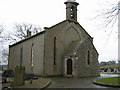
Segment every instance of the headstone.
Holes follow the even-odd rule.
[[[111,68],[108,68],[107,72],[110,73],[111,72]]]
[[[21,65],[19,65],[15,67],[14,76],[14,77],[13,81],[12,86],[20,86],[25,84],[25,77],[24,79],[25,73],[25,67]]]

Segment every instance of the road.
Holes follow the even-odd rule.
[[[53,77],[49,78],[53,81],[52,82],[48,87],[49,88],[110,88],[108,87],[102,86],[93,84],[93,82],[95,79],[104,78],[111,77],[115,77],[119,75],[107,74],[101,74],[101,76],[99,77],[92,77],[78,78],[74,78],[60,77]]]

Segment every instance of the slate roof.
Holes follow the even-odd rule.
[[[79,40],[73,41],[70,45],[67,50],[64,51],[64,56],[75,55],[73,54],[78,52],[77,51],[81,45],[82,44],[87,40],[90,38],[88,37],[83,40],[84,41]],[[98,55],[99,55],[96,49],[93,44],[94,43],[90,43],[94,46],[93,47]]]

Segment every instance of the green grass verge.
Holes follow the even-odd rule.
[[[116,85],[120,85],[120,77],[110,77],[112,78],[107,78],[97,79],[96,82],[98,82],[108,84]]]
[[[106,72],[101,72],[101,74],[116,74],[120,75],[120,73],[116,73]]]

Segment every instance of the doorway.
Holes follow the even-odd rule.
[[[67,73],[68,75],[72,75],[72,61],[73,60],[69,59],[67,61]]]

